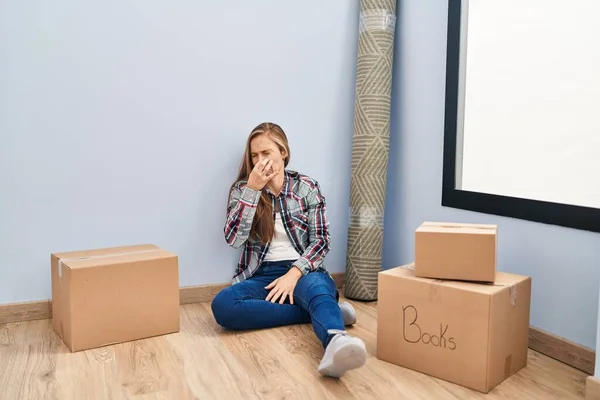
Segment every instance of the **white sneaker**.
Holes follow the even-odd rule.
[[[344,325],[347,326],[355,324],[357,321],[357,315],[355,310],[353,306],[349,303],[344,301],[339,303],[339,307],[340,307],[342,313],[343,321]]]
[[[366,347],[364,343],[361,339],[347,335],[345,331],[333,330],[329,330],[328,333],[335,335],[330,341],[326,348],[325,353],[317,369],[323,375],[338,378],[344,375],[347,371],[361,367],[366,363],[367,355]]]

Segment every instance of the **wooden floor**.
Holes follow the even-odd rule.
[[[240,333],[223,332],[214,322],[208,303],[181,306],[181,333],[72,354],[52,331],[48,320],[0,325],[0,400],[48,399],[202,399],[388,399],[584,399],[585,374],[530,350],[528,366],[486,395],[383,362],[374,357],[376,346],[376,304],[354,303],[358,313],[358,322],[349,332],[365,340],[369,353],[368,365],[349,373],[340,380],[319,377],[316,367],[322,355],[322,349],[309,325]]]

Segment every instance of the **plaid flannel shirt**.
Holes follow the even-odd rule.
[[[326,201],[317,181],[295,171],[285,170],[284,182],[280,196],[276,197],[265,188],[273,204],[273,218],[275,218],[276,202],[279,204],[282,221],[288,236],[293,246],[301,257],[293,263],[301,270],[303,275],[313,271],[326,271],[323,264],[324,257],[330,251],[330,241],[329,224],[326,214]],[[253,190],[246,186],[247,181],[239,181],[234,186],[229,199],[224,234],[226,242],[234,248],[244,247],[233,278],[232,283],[238,283],[251,277],[260,266],[269,250],[270,243],[264,244],[260,241],[248,238],[261,192]]]

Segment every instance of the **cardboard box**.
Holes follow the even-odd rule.
[[[481,284],[456,281],[437,280],[416,277],[409,266],[393,268],[379,273],[377,348],[377,357],[382,360],[485,393],[525,366],[527,361],[531,284],[531,278],[523,276],[498,272],[495,284]]]
[[[415,231],[415,276],[442,279],[487,282],[493,282],[495,277],[497,257],[497,226],[476,224],[425,222]]]
[[[53,328],[72,352],[165,334],[178,332],[180,327],[178,256],[153,245],[133,246],[51,254],[52,300]]]

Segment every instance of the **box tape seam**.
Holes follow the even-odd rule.
[[[446,223],[442,223],[428,222],[427,225],[420,225],[426,227],[435,227],[448,229],[452,228],[471,229],[492,230],[496,230],[499,228],[495,225],[491,225],[475,224],[464,225],[460,224],[453,225]]]
[[[515,307],[516,306],[517,290],[517,286],[518,285],[514,284],[510,287],[510,302],[511,306]]]
[[[140,254],[155,252],[160,251],[165,251],[159,248],[154,248],[156,249],[138,250],[134,251],[117,253],[107,254],[92,256],[86,256],[58,259],[58,275],[60,279],[62,277],[63,263],[69,261],[90,260],[107,258],[116,257],[127,255]]]

